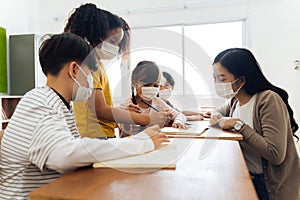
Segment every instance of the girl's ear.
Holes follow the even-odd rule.
[[[69,76],[70,74],[73,78],[77,79],[76,78],[78,74],[79,70],[78,66],[79,67],[77,63],[75,62],[70,62],[68,68]]]

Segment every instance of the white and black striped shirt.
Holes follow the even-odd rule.
[[[1,143],[0,160],[0,199],[27,199],[29,194],[32,190],[62,175],[59,172],[63,173],[74,169],[94,163],[147,152],[154,149],[153,143],[148,135],[144,132],[129,138],[121,139],[102,140],[87,138],[80,138],[79,134],[77,130],[72,109],[67,106],[55,91],[46,86],[29,91],[20,101],[6,129]]]
[[[59,172],[45,168],[45,163],[49,153],[53,150],[54,146],[69,139],[71,134],[75,137],[79,137],[74,118],[72,109],[69,110],[58,95],[50,87],[42,87],[29,92],[22,98],[15,111],[6,129],[3,137],[1,146],[0,163],[1,170],[0,173],[1,182],[0,189],[0,199],[11,198],[27,198],[29,192],[43,184],[48,182],[60,176]],[[62,131],[69,132],[70,135],[62,134]]]

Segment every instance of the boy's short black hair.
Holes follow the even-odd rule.
[[[76,61],[80,65],[84,64],[88,66],[93,71],[97,70],[97,61],[92,47],[83,39],[79,36],[69,33],[61,33],[63,34],[52,35],[42,43],[39,49],[39,58],[43,73],[47,76],[47,74],[56,75],[60,72],[65,64],[72,61]]]

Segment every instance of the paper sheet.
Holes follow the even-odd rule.
[[[192,123],[191,127],[188,129],[182,129],[170,127],[165,127],[161,129],[161,133],[162,132],[168,135],[200,135],[206,131],[208,128],[209,124],[208,120],[207,122],[202,121],[201,123]]]

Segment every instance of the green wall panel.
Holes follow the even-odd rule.
[[[0,27],[0,93],[7,93],[7,59],[6,42],[6,29]]]

